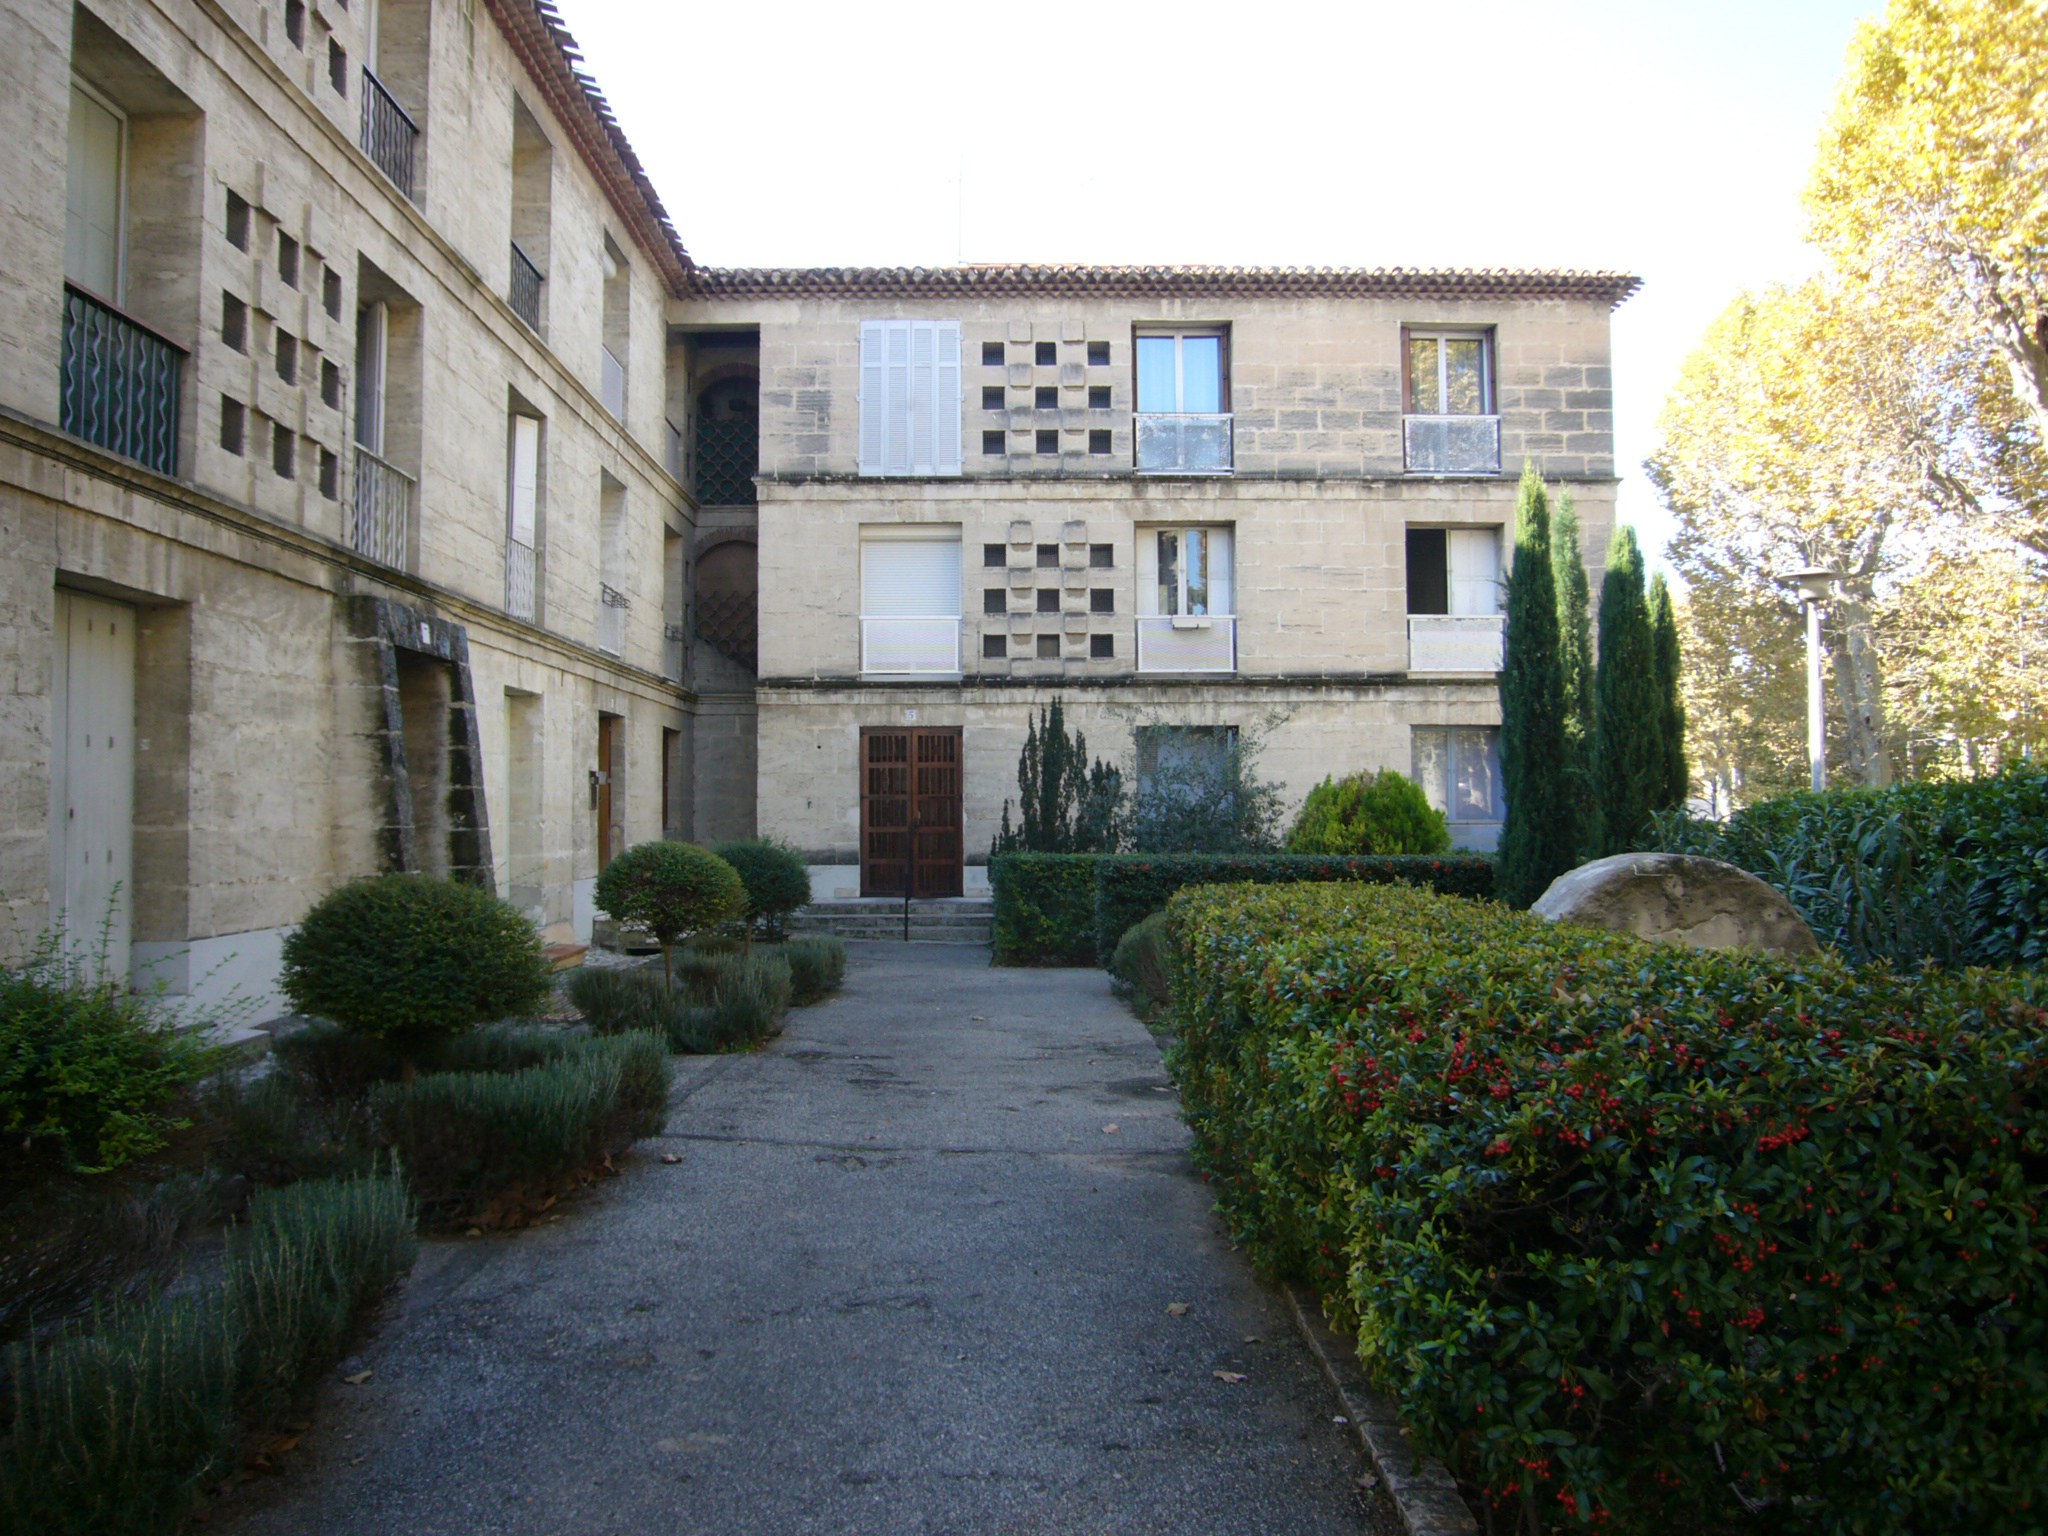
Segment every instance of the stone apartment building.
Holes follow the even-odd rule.
[[[52,924],[145,984],[274,1007],[279,944],[310,903],[345,879],[396,868],[491,882],[556,942],[590,937],[594,876],[613,851],[646,839],[776,834],[810,851],[817,897],[920,892],[974,892],[1031,714],[1058,695],[1093,746],[1143,774],[1164,755],[1195,761],[1250,731],[1294,800],[1326,773],[1390,765],[1418,774],[1475,847],[1497,824],[1497,583],[1515,478],[1526,457],[1577,491],[1590,555],[1604,550],[1614,500],[1607,317],[1635,283],[1616,274],[1177,269],[709,270],[693,265],[548,0],[15,0],[0,13],[6,264],[0,301],[0,889],[15,950]]]
[[[720,512],[734,589],[759,592],[758,672],[726,692],[737,719],[752,694],[759,827],[809,850],[816,896],[969,894],[985,885],[985,862],[1031,717],[1056,696],[1095,754],[1120,761],[1140,784],[1163,753],[1198,762],[1239,732],[1259,739],[1261,771],[1296,801],[1325,775],[1391,766],[1420,780],[1466,847],[1491,848],[1502,816],[1497,743],[1503,542],[1524,461],[1574,493],[1596,581],[1615,507],[1608,320],[1637,280],[1608,273],[980,267],[925,270],[698,270],[670,312],[683,366],[704,369],[698,404],[758,419],[756,505]]]

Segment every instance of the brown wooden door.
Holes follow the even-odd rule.
[[[599,869],[606,866],[618,850],[614,845],[614,796],[618,765],[617,738],[622,718],[601,713],[598,721],[597,836]]]
[[[913,728],[862,730],[861,793],[862,896],[902,896],[907,868],[912,877],[911,894],[919,899],[962,895],[962,734],[960,728]]]

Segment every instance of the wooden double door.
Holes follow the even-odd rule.
[[[960,896],[963,889],[962,733],[960,728],[863,728],[861,736],[861,895],[902,897],[907,876],[913,898]]]

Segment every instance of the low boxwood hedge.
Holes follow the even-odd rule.
[[[1094,941],[1096,963],[1109,966],[1119,940],[1130,927],[1152,913],[1163,910],[1174,893],[1185,886],[1245,882],[1261,884],[1344,881],[1372,883],[1406,882],[1446,894],[1478,898],[1492,897],[1494,886],[1492,859],[1482,856],[1337,856],[1281,854],[1228,855],[1184,854],[1180,855],[1119,855],[1103,860],[1096,874]]]
[[[993,961],[999,965],[1082,966],[1097,964],[1095,930],[1096,868],[1108,856],[1096,854],[1007,853],[995,855],[989,864],[993,901]]]
[[[2031,973],[1900,974],[1820,956],[1799,960],[1651,945],[1412,889],[1326,885],[1184,891],[1169,906],[1177,1041],[1169,1056],[1204,1169],[1235,1233],[1264,1269],[1314,1280],[1427,1449],[1445,1457],[1500,1528],[1596,1526],[1615,1533],[2040,1531],[2048,1479],[2048,1298],[2041,1217],[2048,1184],[2048,986]]]

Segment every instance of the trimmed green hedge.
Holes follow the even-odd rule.
[[[1492,859],[1482,856],[1336,856],[1281,854],[1227,855],[1190,854],[1182,855],[1117,855],[1103,861],[1095,879],[1094,946],[1097,963],[1108,966],[1120,939],[1130,927],[1152,913],[1163,910],[1174,893],[1185,886],[1248,882],[1259,884],[1347,881],[1379,884],[1401,882],[1426,887],[1443,894],[1483,899],[1493,896],[1494,878]]]
[[[1322,1288],[1425,1448],[1444,1457],[1505,1530],[1534,1513],[1552,1525],[1628,1533],[1797,1530],[1875,1536],[1935,1530],[2040,1531],[2048,1479],[2048,1261],[2040,1212],[2048,1205],[2048,983],[2031,974],[1899,975],[1822,956],[1796,960],[1653,945],[1411,889],[1334,886],[1186,891],[1169,907],[1177,1041],[1169,1057],[1202,1166],[1237,1237],[1266,1271],[1307,1276]]]
[[[993,962],[998,965],[1083,966],[1097,964],[1095,930],[1096,868],[1108,856],[1097,854],[1004,853],[993,856],[989,866],[994,907],[993,930]]]

